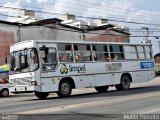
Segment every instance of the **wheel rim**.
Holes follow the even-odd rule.
[[[129,76],[125,76],[122,81],[123,86],[126,88],[128,88],[130,85],[130,81],[128,77]]]
[[[67,83],[63,83],[61,86],[61,90],[63,94],[68,94],[70,89],[69,85]]]
[[[3,90],[2,95],[3,96],[8,96],[8,91],[7,90]]]

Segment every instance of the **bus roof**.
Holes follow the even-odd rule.
[[[84,44],[113,44],[128,45],[152,45],[149,43],[131,43],[117,42],[102,42],[88,41],[72,41],[58,40],[25,40],[27,41],[22,41],[14,44],[10,46],[16,46],[16,45],[25,43],[29,42],[44,43],[69,43]]]

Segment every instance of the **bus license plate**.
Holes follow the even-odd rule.
[[[17,91],[25,91],[25,87],[19,87],[18,86]]]

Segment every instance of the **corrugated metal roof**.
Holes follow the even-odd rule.
[[[100,26],[91,27],[83,28],[79,28],[72,26],[64,24],[59,23],[61,22],[64,21],[56,18],[52,18],[54,19],[47,19],[35,22],[28,24],[29,25],[44,25],[51,24],[55,24],[68,28],[75,30],[84,32],[89,31],[90,31],[105,30],[109,28],[111,28],[112,32],[113,31],[127,35],[132,35],[128,33],[123,31],[112,28],[115,26],[113,24],[109,24]],[[51,25],[47,27],[53,27]]]
[[[79,28],[72,26],[64,24],[61,24],[61,23],[63,20],[56,18],[52,18],[50,19],[46,19],[34,22],[27,24],[9,22],[0,20],[0,23],[11,25],[20,26],[31,26],[36,25],[40,26],[53,27],[52,24],[54,25],[58,25],[63,27],[68,28],[79,31],[84,32],[90,31],[105,30],[109,28],[111,28],[112,32],[113,31],[127,35],[132,35],[124,31],[119,30],[112,28],[115,26],[111,24],[110,24],[99,26],[84,28]]]
[[[56,24],[62,22],[60,21],[64,21],[63,20],[56,18],[50,18],[52,19],[47,19],[41,20],[27,24],[25,25],[43,25],[41,26],[48,24]]]

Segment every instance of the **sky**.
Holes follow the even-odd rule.
[[[18,9],[12,9],[15,8],[23,9],[21,8],[31,9],[37,11],[35,15],[45,18],[53,18],[61,16],[62,14],[69,13],[74,14],[77,16],[84,16],[82,17],[77,17],[77,19],[82,19],[88,21],[93,21],[93,19],[88,19],[85,17],[98,18],[105,18],[109,20],[109,23],[114,24],[125,26],[129,27],[131,34],[131,42],[135,43],[139,42],[140,43],[146,38],[142,37],[134,37],[137,36],[141,36],[139,35],[145,36],[147,32],[145,31],[147,30],[142,29],[143,27],[148,28],[149,32],[149,36],[153,36],[149,38],[152,42],[154,50],[153,49],[154,54],[158,53],[160,51],[159,48],[159,43],[160,39],[155,39],[160,36],[160,0],[102,0],[104,1],[96,0],[1,0],[0,3],[0,20],[4,20],[9,21],[14,18],[18,17]],[[42,12],[37,12],[40,11]]]

